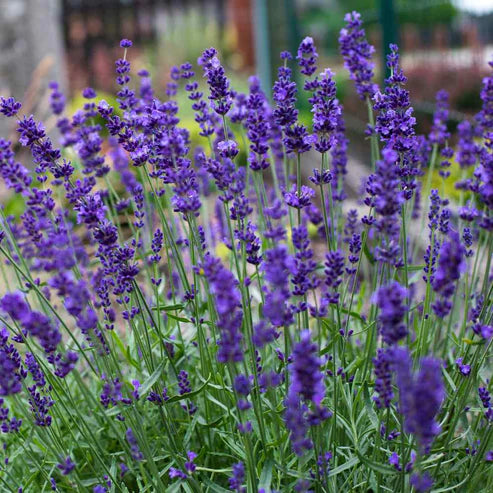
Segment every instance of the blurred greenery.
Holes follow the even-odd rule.
[[[355,10],[361,13],[366,28],[379,26],[379,14],[380,0],[341,0],[333,3],[330,9],[325,6],[310,7],[301,12],[300,23],[303,32],[311,32],[330,54],[338,51],[337,43],[339,31],[344,24],[344,14]],[[450,24],[457,14],[457,9],[450,0],[394,0],[397,25],[414,25],[420,27],[429,27],[439,24]]]
[[[461,194],[462,196],[462,202],[465,203],[471,196],[470,192],[464,192],[455,188],[455,183],[466,178],[472,178],[474,170],[474,167],[470,167],[466,169],[461,168],[454,156],[451,160],[451,165],[448,169],[450,172],[450,177],[445,180],[440,176],[439,171],[440,156],[437,157],[434,170],[430,182],[430,188],[426,189],[425,185],[428,181],[428,176],[423,177],[422,181],[423,185],[422,196],[428,196],[432,189],[437,189],[442,197],[447,197],[454,202],[458,204],[461,202]]]

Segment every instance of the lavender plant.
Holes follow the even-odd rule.
[[[419,137],[397,47],[392,45],[388,61],[391,74],[381,89],[373,79],[373,48],[366,40],[360,15],[352,12],[340,37],[341,53],[360,97],[368,105],[371,152],[363,201],[351,201],[343,179],[351,169],[343,116],[331,69],[318,69],[318,56],[312,38],[303,39],[295,61],[285,52],[270,104],[254,76],[245,95],[234,91],[215,48],[206,49],[197,62],[207,84],[202,84],[191,62],[173,68],[163,100],[145,70],[133,82],[129,57],[132,41],[121,40],[122,58],[116,61],[117,109],[100,99],[92,88],[84,90],[85,105],[73,115],[66,114],[65,99],[56,83],[51,84],[51,105],[61,137],[59,146],[49,137],[42,123],[23,113],[19,101],[1,97],[0,113],[17,121],[18,143],[0,140],[0,172],[6,188],[23,202],[21,214],[10,215],[1,207],[0,249],[3,284],[0,305],[0,411],[2,450],[1,491],[188,492],[493,491],[491,382],[493,206],[493,74],[483,80],[481,113],[459,125],[456,151],[447,128],[447,94],[440,91],[431,133]],[[446,170],[455,151],[464,173],[458,203],[422,183],[437,164],[443,184],[452,178]],[[313,112],[312,128],[299,123],[293,70],[300,70]],[[186,94],[198,128],[183,127],[176,97]],[[15,159],[20,147],[32,157],[26,167]],[[191,139],[191,131],[200,133],[200,142]]]

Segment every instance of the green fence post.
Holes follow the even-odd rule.
[[[398,32],[394,9],[394,4],[393,0],[379,0],[380,4],[380,20],[382,28],[383,59],[382,74],[384,80],[390,76],[390,71],[386,64],[386,60],[387,56],[390,52],[389,45],[393,43],[397,44],[398,40]]]
[[[261,82],[261,86],[267,96],[270,98],[272,85],[270,55],[269,25],[268,20],[268,12],[266,0],[254,0],[253,18],[253,22],[255,42],[255,52],[256,70]]]

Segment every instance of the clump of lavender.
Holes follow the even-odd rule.
[[[235,89],[215,47],[204,50],[197,64],[186,62],[171,68],[164,88],[156,86],[145,68],[133,74],[132,42],[124,38],[116,65],[116,105],[101,100],[93,87],[83,89],[81,108],[71,115],[69,101],[55,82],[49,84],[50,106],[60,136],[58,140],[13,97],[0,97],[0,116],[12,119],[17,135],[13,142],[0,138],[0,177],[4,184],[0,214],[0,257],[3,288],[0,294],[0,428],[2,436],[0,480],[4,489],[24,491],[143,489],[150,491],[323,491],[358,483],[359,489],[414,490],[478,488],[487,483],[492,412],[489,352],[493,332],[491,280],[493,85],[491,73],[483,79],[480,113],[450,129],[448,95],[440,90],[430,133],[419,135],[397,48],[393,45],[387,61],[391,74],[381,92],[374,81],[373,47],[367,42],[360,14],[348,14],[340,34],[341,57],[368,111],[371,158],[364,201],[356,200],[345,185],[345,176],[353,172],[352,146],[345,134],[344,108],[337,98],[334,71],[321,65],[312,37],[301,40],[295,61],[284,51],[270,103],[255,75],[248,80],[246,94]],[[312,115],[312,126],[307,128],[292,69],[301,72]],[[457,194],[449,194],[447,179],[454,154],[463,171]],[[443,193],[433,189],[425,201],[436,165],[442,177]],[[183,118],[183,98],[190,104],[194,119]],[[308,181],[302,167],[312,161],[314,169]]]

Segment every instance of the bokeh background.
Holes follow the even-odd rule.
[[[102,98],[111,101],[114,90],[114,60],[120,55],[119,40],[124,37],[132,39],[135,44],[129,56],[135,71],[145,67],[151,72],[156,90],[163,93],[172,66],[187,61],[195,62],[203,48],[216,46],[237,91],[247,90],[248,75],[259,73],[265,91],[269,93],[275,77],[281,49],[295,53],[300,41],[307,35],[314,37],[320,56],[319,67],[331,67],[337,74],[338,96],[344,106],[349,137],[352,142],[364,142],[361,136],[365,128],[366,110],[356,97],[338,53],[338,37],[345,11],[358,10],[362,14],[369,39],[376,47],[377,74],[380,82],[385,75],[384,55],[389,42],[397,42],[401,48],[403,68],[409,80],[408,87],[420,126],[417,131],[426,131],[434,108],[434,95],[439,88],[448,89],[451,99],[451,124],[478,111],[481,79],[488,69],[488,61],[493,59],[493,0],[0,0],[0,95],[13,95],[24,102],[23,111],[49,120],[47,83],[57,80],[71,101],[69,107],[76,109],[81,102],[81,90],[88,86],[94,87]],[[365,162],[366,147],[350,145],[350,152]],[[301,98],[299,115],[308,122],[310,117],[308,103]],[[7,122],[0,121],[1,135],[12,131]],[[185,113],[182,118],[193,118]]]

